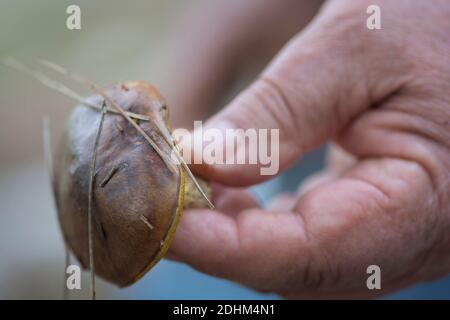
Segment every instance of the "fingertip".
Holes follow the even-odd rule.
[[[236,224],[232,218],[218,211],[206,209],[190,209],[185,211],[172,241],[170,249],[171,254],[181,261],[188,264],[201,271],[217,275],[226,275],[228,265],[231,261],[227,258],[234,256],[237,251],[237,229]]]

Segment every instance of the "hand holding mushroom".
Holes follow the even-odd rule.
[[[420,1],[377,1],[382,9],[383,26],[381,30],[367,30],[365,23],[365,11],[370,1],[328,1],[309,26],[290,40],[254,83],[208,122],[208,127],[259,128],[280,128],[280,166],[283,171],[309,151],[328,141],[332,141],[326,169],[299,187],[298,193],[279,196],[268,209],[259,208],[252,196],[242,188],[265,180],[257,166],[232,165],[228,166],[201,165],[194,168],[200,175],[228,186],[215,195],[216,212],[204,209],[187,210],[183,216],[169,252],[171,256],[209,274],[233,280],[259,290],[276,292],[288,297],[355,297],[384,293],[418,282],[445,275],[450,272],[450,105],[450,4],[446,0]],[[366,270],[369,265],[379,265],[382,271],[382,291],[373,292],[366,288]],[[216,73],[213,63],[205,67],[205,72]],[[225,56],[220,59],[207,58],[203,61],[229,61]],[[181,74],[189,74],[189,67],[197,64],[185,62],[186,70]],[[250,39],[236,37],[236,41],[251,43]],[[256,12],[260,1],[255,1],[253,8]]]

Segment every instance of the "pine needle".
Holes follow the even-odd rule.
[[[154,149],[169,168],[174,172],[174,165],[171,161],[163,152],[152,138],[150,138],[147,134],[134,120],[130,118],[124,110],[111,98],[101,89],[95,84],[89,80],[62,67],[52,62],[45,60],[39,60],[38,62],[42,65],[47,67],[57,72],[65,75],[80,83],[81,83],[89,87],[95,92],[99,94],[111,105],[145,138]]]
[[[24,64],[17,60],[11,57],[7,57],[0,60],[2,64],[16,70],[29,75],[34,78],[40,82],[45,86],[58,92],[68,97],[73,99],[82,104],[86,106],[97,110],[101,110],[101,106],[96,105],[88,102],[80,95],[74,91],[63,84],[57,81],[50,78],[43,73],[32,69],[28,67]],[[132,118],[141,120],[145,121],[149,121],[149,117],[147,116],[129,112],[126,113]],[[111,108],[107,108],[107,111],[112,113],[119,114],[119,112]]]
[[[47,67],[57,72],[68,76],[75,80],[88,86],[93,90],[104,97],[105,100],[116,108],[144,137],[152,146],[169,167],[173,166],[172,162],[164,155],[162,151],[150,137],[131,119],[119,105],[102,91],[97,85],[85,78],[68,70],[62,66],[58,65],[53,62],[41,59],[38,62],[42,65]],[[164,133],[162,128],[156,123],[157,127],[164,139],[175,153],[182,166],[194,183],[194,184],[198,190],[205,199],[211,209],[215,209],[211,201],[210,201],[201,187],[185,161],[181,156],[170,134]]]
[[[88,235],[89,257],[89,261],[91,281],[91,296],[92,300],[96,300],[95,281],[95,273],[94,254],[92,229],[93,217],[93,210],[94,182],[96,169],[95,168],[96,166],[97,152],[104,120],[106,113],[106,105],[104,101],[102,108],[101,115],[97,132],[94,145],[93,152],[91,160],[90,173],[89,187],[88,200]]]
[[[184,169],[187,173],[197,189],[201,194],[206,201],[211,210],[212,209],[216,208],[214,206],[207,196],[203,189],[199,184],[197,180],[190,169],[189,168],[186,162],[183,157],[182,157],[178,148],[178,147],[174,141],[172,136],[165,127],[163,127],[156,122],[155,121],[156,126],[160,132],[162,136],[168,145],[169,145]]]
[[[56,197],[55,180],[53,168],[53,154],[51,146],[50,129],[50,120],[48,116],[43,117],[43,135],[44,157],[48,173],[51,186],[53,202],[57,212],[59,210],[57,204]],[[64,239],[65,266],[64,270],[63,293],[63,300],[67,300],[69,296],[69,292],[66,281],[67,281],[66,273],[67,269],[70,264],[70,253],[68,247]]]

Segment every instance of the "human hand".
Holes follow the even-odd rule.
[[[334,141],[329,164],[320,177],[302,186],[297,194],[279,196],[268,209],[260,209],[249,193],[242,188],[265,180],[268,176],[260,176],[258,165],[202,165],[193,167],[200,174],[212,180],[233,187],[220,190],[216,199],[217,210],[186,210],[170,249],[171,256],[203,272],[240,282],[258,290],[276,292],[287,297],[357,297],[388,292],[415,282],[427,280],[447,274],[450,270],[450,120],[450,4],[446,0],[420,1],[377,1],[382,10],[382,30],[368,30],[365,23],[368,1],[329,1],[310,25],[290,41],[254,83],[207,123],[207,127],[262,128],[276,128],[280,130],[280,169],[284,170],[312,149],[328,141]],[[374,293],[366,288],[366,268],[370,265],[379,265],[382,273],[382,290]]]

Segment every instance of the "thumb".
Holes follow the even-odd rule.
[[[194,130],[189,139],[184,139],[184,147],[189,143],[197,156],[205,161],[205,151],[222,149],[227,160],[223,162],[194,161],[193,170],[205,177],[229,185],[241,186],[258,183],[272,177],[264,174],[262,167],[269,165],[261,161],[261,156],[270,149],[275,169],[283,170],[300,158],[302,154],[321,144],[335,134],[360,112],[379,99],[389,94],[388,90],[369,93],[369,84],[364,67],[364,58],[360,53],[362,44],[355,40],[347,41],[349,31],[344,28],[326,28],[321,26],[326,24],[316,21],[307,30],[293,38],[275,58],[258,79],[221,111],[211,118],[201,130]],[[223,133],[228,129],[241,129],[237,143],[233,140],[231,145],[225,134],[221,135],[222,139],[211,139],[215,134],[209,135],[204,132],[211,129],[216,129]],[[260,140],[250,139],[249,130],[271,129],[270,134],[280,139],[266,139],[270,146],[263,146]],[[235,163],[238,158],[249,160],[253,157],[256,149],[258,158],[257,163]],[[367,32],[362,25],[352,26],[362,33]],[[191,143],[193,139],[202,139],[202,143]],[[352,35],[359,32],[352,29]],[[361,39],[366,37],[363,33]]]

